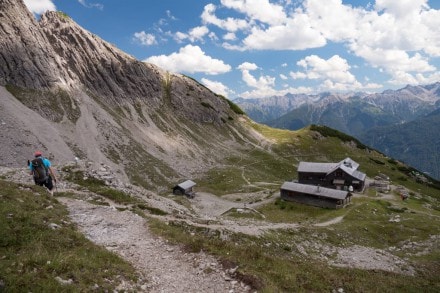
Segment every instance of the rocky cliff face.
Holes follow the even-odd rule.
[[[0,0],[0,85],[11,84],[28,88],[47,88],[57,83],[63,75],[63,69],[46,36],[32,15],[27,9],[22,1],[4,0]]]
[[[212,92],[191,78],[167,72],[155,66],[137,60],[82,28],[66,15],[59,12],[48,12],[37,22],[27,10],[22,0],[0,0],[0,139],[3,165],[22,165],[35,149],[40,149],[57,162],[71,161],[75,156],[98,163],[104,163],[119,171],[120,176],[150,187],[166,185],[168,181],[198,173],[220,160],[235,150],[258,143],[251,131],[240,122],[241,117],[233,111],[228,101]]]

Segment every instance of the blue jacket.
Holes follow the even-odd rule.
[[[41,157],[43,161],[43,165],[48,169],[51,167],[51,163],[47,158]],[[33,171],[32,163],[30,161],[29,167],[30,171]]]

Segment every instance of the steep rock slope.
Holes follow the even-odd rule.
[[[59,163],[73,160],[74,156],[97,163],[104,163],[118,170],[121,178],[129,178],[133,181],[148,187],[164,186],[177,179],[195,174],[222,160],[224,156],[259,143],[259,138],[240,122],[240,115],[234,112],[231,102],[219,96],[189,77],[166,72],[155,66],[140,62],[80,27],[65,14],[58,12],[46,12],[37,23],[21,1],[1,0],[0,20],[0,63],[0,102],[0,135],[4,157],[2,164],[14,166],[22,165],[35,149],[40,149]]]
[[[38,89],[49,87],[59,82],[68,82],[60,80],[66,76],[62,64],[52,48],[46,36],[39,26],[32,14],[28,11],[22,1],[0,0],[0,84],[13,84],[21,87]]]

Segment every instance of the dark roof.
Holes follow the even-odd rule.
[[[298,172],[302,172],[319,173],[327,173],[328,171],[333,169],[338,166],[338,163],[325,163],[307,162],[300,162],[299,166],[298,167]]]
[[[343,170],[346,173],[362,181],[365,181],[366,174],[359,171],[357,169],[359,166],[359,164],[350,158],[346,158],[338,163],[326,163],[304,162],[300,162],[298,168],[298,172],[317,173],[324,173],[328,175],[333,172],[339,168]]]
[[[313,185],[302,184],[294,182],[285,182],[281,187],[282,190],[286,190],[291,191],[298,192],[311,195],[343,200],[344,199],[349,195],[349,191],[345,191],[327,188],[315,186]]]
[[[190,180],[188,180],[186,181],[181,183],[176,186],[179,187],[185,190],[189,189],[190,188],[191,188],[196,185],[196,183]]]

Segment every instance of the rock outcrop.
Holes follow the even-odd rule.
[[[56,59],[56,55],[51,46],[45,34],[40,28],[39,24],[28,10],[22,1],[8,0],[0,0],[0,85],[13,84],[22,87],[35,89],[48,88],[56,83],[61,81],[63,69],[60,62]]]

